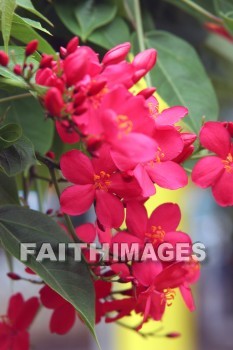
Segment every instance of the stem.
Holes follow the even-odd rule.
[[[64,214],[64,216],[68,230],[72,237],[75,242],[80,242],[76,234],[74,227],[70,218],[67,214]],[[56,170],[52,167],[49,167],[49,171],[51,176],[52,182],[55,188],[58,198],[60,198],[60,191],[56,176],[55,171]]]
[[[134,8],[136,25],[136,29],[138,40],[139,47],[140,51],[145,51],[146,47],[145,45],[143,28],[141,11],[140,4],[140,0],[134,0]],[[145,77],[148,86],[152,86],[152,83],[151,78],[149,72]]]
[[[214,21],[220,23],[218,24],[223,24],[223,20],[222,20],[218,17],[212,14],[194,2],[189,0],[180,0],[184,3],[188,5],[200,13],[208,18],[209,18]]]
[[[7,97],[0,99],[0,103],[8,102],[9,101],[21,99],[33,96],[30,94],[32,93],[25,93],[23,94],[15,95]]]
[[[207,153],[209,154],[195,154],[189,158],[192,160],[199,159],[200,159],[207,156],[213,156],[216,154],[212,153]]]

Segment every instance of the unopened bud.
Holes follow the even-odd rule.
[[[5,67],[6,66],[8,65],[9,61],[9,57],[4,51],[0,51],[0,65]]]
[[[75,37],[71,39],[68,43],[66,47],[67,53],[68,54],[70,54],[74,52],[74,50],[75,52],[78,46],[79,42],[79,41],[78,37]]]
[[[11,272],[7,274],[8,277],[13,280],[21,280],[21,278],[18,274]]]
[[[20,76],[22,73],[22,69],[21,65],[17,64],[16,64],[13,69],[13,71],[15,74]]]
[[[37,49],[38,47],[38,40],[33,40],[27,44],[25,51],[25,55],[28,56],[32,55]]]
[[[118,45],[114,47],[106,53],[102,61],[102,62],[105,66],[108,65],[112,64],[116,64],[124,60],[126,60],[125,59],[127,55],[130,50],[131,45],[129,42],[125,42],[125,43]]]

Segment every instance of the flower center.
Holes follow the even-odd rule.
[[[231,153],[229,153],[226,158],[226,159],[222,161],[227,172],[231,173],[233,170],[233,157]]]
[[[133,127],[133,122],[127,117],[129,116],[123,115],[118,115],[116,118],[117,123],[119,131],[119,135],[120,137],[128,134],[132,131]]]
[[[150,116],[154,119],[156,119],[158,115],[159,111],[159,106],[152,102],[149,102],[147,105],[149,109]]]
[[[151,238],[152,244],[154,244],[160,242],[162,242],[164,238],[165,234],[165,232],[162,228],[161,226],[153,226],[152,225],[151,230],[153,232],[145,233],[145,236],[149,238],[150,240]]]
[[[109,187],[111,183],[110,178],[110,174],[109,174],[104,171],[100,171],[100,173],[94,175],[94,185],[95,189],[103,190],[107,192]]]
[[[167,306],[171,306],[173,302],[174,298],[175,300],[176,293],[173,289],[169,288],[168,289],[164,289],[163,292],[161,303],[165,301],[167,305]]]
[[[94,109],[98,109],[101,103],[104,96],[108,91],[107,87],[104,87],[103,89],[96,94],[91,96],[89,96],[89,100],[91,104]]]
[[[165,154],[159,146],[157,149],[157,151],[155,157],[155,161],[158,163],[162,162],[161,161],[165,156]]]

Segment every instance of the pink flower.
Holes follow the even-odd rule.
[[[33,321],[36,315],[39,308],[39,303],[38,298],[34,297],[29,299],[25,301],[20,293],[11,296],[6,316],[0,317],[0,346],[1,350],[29,350],[30,346],[29,341],[29,336],[28,329]]]
[[[174,246],[178,243],[187,243],[191,246],[191,239],[187,234],[177,230],[181,217],[179,206],[176,204],[170,203],[166,203],[159,206],[154,210],[148,219],[146,208],[141,204],[135,201],[127,203],[127,208],[126,221],[128,232],[118,232],[112,239],[112,243],[117,242],[124,242],[130,244],[133,242],[138,243],[142,249],[146,243],[152,243],[155,248],[164,242],[172,244]]]
[[[52,316],[50,320],[50,329],[51,333],[54,333],[62,335],[68,333],[74,325],[76,318],[76,311],[74,307],[48,286],[46,284],[40,291],[40,295],[42,304],[47,308],[53,310]]]
[[[128,200],[136,197],[140,195],[141,190],[136,181],[125,180],[121,174],[117,172],[117,169],[110,156],[108,148],[104,146],[101,150],[98,158],[91,160],[85,155],[81,151],[75,150],[70,151],[64,154],[61,159],[61,169],[64,176],[71,182],[76,184],[65,189],[62,194],[60,200],[62,212],[72,215],[79,215],[87,211],[95,201],[96,214],[102,225],[109,227],[119,227],[123,221],[124,217],[124,206],[121,199]]]
[[[186,281],[187,272],[184,267],[184,262],[179,262],[175,263],[163,269],[161,262],[146,261],[141,263],[134,263],[132,267],[133,275],[138,283],[138,286],[136,291],[137,297],[136,312],[143,313],[143,320],[138,329],[138,330],[142,327],[143,323],[147,321],[150,316],[155,320],[161,320],[166,306],[171,306],[176,294],[174,289],[182,285]]]
[[[224,206],[233,205],[233,193],[232,189],[233,179],[233,145],[231,141],[231,135],[221,122],[206,122],[200,132],[200,141],[203,147],[216,154],[216,156],[207,156],[197,162],[192,173],[192,179],[195,184],[202,188],[212,187],[213,196],[219,205]]]

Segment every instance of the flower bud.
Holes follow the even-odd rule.
[[[37,49],[38,47],[38,40],[33,40],[27,44],[25,51],[25,55],[28,56],[32,55]]]
[[[147,99],[153,95],[153,94],[156,90],[157,89],[153,87],[150,87],[146,88],[140,91],[137,95],[142,96],[146,99]]]
[[[52,88],[48,90],[45,96],[44,101],[45,106],[49,113],[50,114],[53,116],[59,117],[61,115],[61,111],[64,105],[64,104],[61,92],[57,88],[53,87]]]
[[[13,280],[21,280],[21,278],[18,274],[11,272],[7,274],[8,277]]]
[[[77,47],[78,47],[79,41],[78,37],[75,37],[71,39],[68,43],[66,47],[67,53],[68,54],[70,54],[76,51]]]
[[[112,64],[116,64],[124,60],[126,60],[125,59],[127,55],[130,50],[131,45],[129,42],[125,42],[125,43],[118,45],[113,48],[106,53],[102,61],[102,62],[105,66],[108,65]]]
[[[16,64],[13,69],[13,71],[15,74],[20,76],[22,73],[22,69],[21,65],[17,64]]]
[[[168,338],[177,338],[181,336],[182,335],[178,332],[170,332],[172,333],[167,333],[166,336]]]
[[[144,69],[146,72],[146,73],[152,69],[156,62],[157,56],[157,51],[154,49],[148,49],[136,55],[133,61],[133,65],[135,69],[136,67],[136,71]]]
[[[9,62],[9,57],[4,51],[0,51],[0,65],[3,66],[7,66]]]
[[[42,68],[50,68],[51,66],[51,64],[53,60],[53,56],[51,55],[43,54],[41,59],[39,67]]]

